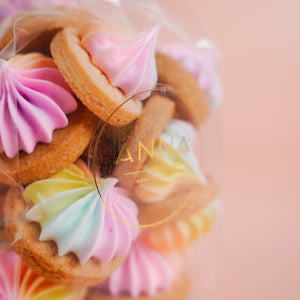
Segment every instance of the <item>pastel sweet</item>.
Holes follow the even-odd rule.
[[[212,43],[205,39],[201,39],[197,44],[197,48],[193,50],[189,48],[183,44],[178,44],[170,45],[163,47],[162,51],[177,61],[189,72],[196,78],[200,87],[205,91],[208,100],[211,106],[214,107],[220,106],[222,99],[222,94],[220,80],[217,74],[217,66],[218,56],[216,51]]]
[[[155,87],[157,79],[157,73],[155,61],[155,45],[159,27],[157,26],[139,34],[130,34],[123,29],[108,25],[104,21],[100,20],[98,22],[89,23],[82,26],[80,30],[72,28],[66,28],[57,34],[51,42],[51,52],[54,59],[64,77],[78,97],[84,104],[100,118],[111,125],[120,127],[128,124],[135,120],[141,113],[142,109],[142,104],[140,100],[148,97],[151,93],[142,93],[126,103],[127,98],[132,96],[137,93],[144,92]]]
[[[83,299],[86,292],[85,289],[80,291],[75,289],[69,288],[59,284],[53,283],[36,274],[29,268],[25,264],[15,252],[8,250],[0,251],[0,299],[7,300],[59,300],[78,300]]]
[[[32,153],[28,154],[21,150],[16,157],[12,159],[7,157],[4,153],[0,154],[0,169],[2,170],[19,184],[22,185],[26,185],[41,179],[49,178],[67,167],[79,158],[88,146],[90,142],[95,130],[99,123],[99,119],[91,112],[81,104],[79,103],[78,108],[68,116],[68,124],[65,128],[54,130],[51,143],[38,143],[35,147]]]
[[[203,173],[200,171],[198,159],[197,159],[193,149],[195,130],[191,124],[185,121],[173,119],[166,127],[156,142],[156,145],[154,149],[154,158],[149,158],[145,165],[143,167],[141,175],[142,178],[150,178],[151,180],[147,181],[139,180],[134,189],[135,196],[141,201],[147,203],[151,203],[161,201],[167,197],[173,192],[175,188],[178,189],[178,185],[184,185],[185,190],[188,186],[188,182],[198,182],[206,185],[207,181]]]
[[[132,299],[147,300],[186,300],[188,297],[190,285],[188,277],[183,273],[183,258],[182,254],[173,252],[166,254],[162,254],[142,243],[139,240],[134,243],[131,251],[125,263],[110,276],[108,280],[90,290],[85,300],[108,300],[113,299],[128,300]]]
[[[14,157],[21,149],[31,154],[38,142],[51,143],[54,129],[65,128],[68,124],[68,119],[66,115],[75,111],[77,107],[77,103],[73,96],[72,92],[57,68],[52,59],[37,53],[18,56],[9,61],[1,59],[0,65],[0,153],[3,152],[10,158]]]
[[[135,185],[139,177],[139,173],[149,157],[149,152],[152,156],[152,146],[164,129],[174,116],[175,104],[171,99],[163,95],[157,94],[153,94],[147,101],[144,107],[141,115],[134,123],[127,136],[125,136],[121,144],[112,139],[107,142],[109,148],[112,143],[117,143],[117,147],[120,147],[116,151],[118,156],[117,161],[112,163],[116,166],[113,171],[113,176],[118,178],[120,185],[131,192]],[[98,148],[103,147],[100,144]],[[144,150],[149,148],[148,152]]]
[[[87,178],[83,171],[77,165],[72,165],[51,178],[33,183],[26,188],[24,194],[29,199],[35,204],[26,214],[26,218],[32,221],[38,222],[41,226],[40,241],[54,240],[58,248],[58,254],[61,256],[73,251],[77,256],[82,264],[92,257],[93,257],[104,263],[111,261],[115,256],[120,257],[125,257],[128,253],[131,247],[132,241],[135,240],[139,232],[137,227],[128,225],[116,219],[112,212],[130,224],[138,224],[137,216],[138,212],[136,206],[127,196],[124,190],[115,186],[117,180],[113,178],[102,179],[98,179],[98,184],[102,198],[102,200],[91,177]],[[106,208],[106,206],[112,211],[110,213]]]
[[[102,197],[98,194],[95,183],[83,161],[79,161],[48,179],[37,181],[27,186],[24,191],[17,189],[10,189],[6,195],[5,204],[6,231],[13,248],[36,273],[41,274],[49,280],[61,283],[70,286],[84,287],[97,284],[105,279],[125,261],[132,244],[139,234],[138,211],[136,205],[128,197],[127,193],[122,189],[115,186],[117,180],[113,178],[102,179],[98,178],[97,185]],[[30,209],[26,209],[27,205],[24,199],[24,195],[28,201]],[[130,223],[121,222],[117,217]]]
[[[81,41],[81,46],[87,50],[91,57],[93,64],[105,73],[112,85],[121,89],[124,93],[127,99],[134,95],[154,88],[157,81],[157,73],[155,59],[155,48],[157,36],[160,26],[156,26],[146,31],[139,34],[127,34],[118,32],[111,30],[104,30],[102,23],[98,28],[94,28],[94,31],[88,33],[82,36]],[[148,97],[151,93],[142,93],[135,98],[143,100]]]
[[[171,251],[174,249],[179,249],[188,246],[191,242],[195,240],[204,233],[208,232],[214,222],[218,212],[218,201],[214,200],[203,208],[197,212],[190,215],[182,219],[167,224],[163,224],[159,226],[147,229],[142,233],[140,238],[142,241],[158,251],[162,252],[166,252]]]
[[[165,258],[160,253],[137,241],[135,242],[129,255],[125,263],[111,275],[107,282],[107,288],[112,296],[119,296],[123,294],[128,295],[135,298],[144,295],[151,297],[155,296],[160,291],[165,291],[170,290],[175,279],[174,271]]]

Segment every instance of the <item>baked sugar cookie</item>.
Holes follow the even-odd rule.
[[[139,217],[141,224],[150,224],[187,215],[200,209],[215,197],[216,193],[216,185],[204,175],[200,168],[198,159],[195,154],[194,145],[194,140],[196,132],[192,125],[188,122],[176,119],[171,120],[172,114],[166,115],[166,109],[160,109],[161,113],[156,115],[154,120],[154,112],[159,110],[161,100],[157,99],[157,107],[151,106],[152,97],[146,105],[142,115],[136,122],[126,141],[119,151],[119,155],[115,164],[115,169],[114,176],[119,179],[119,183],[124,187],[131,192],[133,198],[139,206]],[[166,122],[162,123],[163,118]]]
[[[79,158],[85,149],[89,144],[95,129],[99,121],[97,117],[82,105],[79,105],[76,111],[69,116],[69,123],[67,127],[62,129],[56,130],[53,134],[53,141],[49,144],[39,143],[31,154],[20,152],[18,159],[11,159],[4,155],[5,154],[0,155],[0,168],[21,185],[25,185],[35,181],[48,178],[53,175],[62,170]]]
[[[120,184],[128,190],[131,191],[135,185],[139,175],[138,172],[142,170],[142,168],[149,156],[149,148],[151,150],[154,144],[163,130],[170,121],[174,115],[175,103],[170,99],[161,95],[152,95],[144,107],[142,114],[136,121],[125,142],[119,150],[118,158],[115,163],[114,177],[118,178]]]
[[[197,82],[197,80],[176,61],[167,55],[160,52],[156,52],[156,59],[158,74],[158,82],[166,84],[174,88],[177,95],[178,95],[176,105],[176,117],[180,119],[186,120],[190,122],[197,128],[200,126],[207,117],[209,112],[209,105],[205,95],[204,91],[202,91]]]
[[[164,221],[172,222],[187,217],[192,214],[196,212],[200,209],[206,205],[216,197],[218,189],[216,183],[212,180],[208,178],[206,184],[197,184],[190,186],[186,190],[182,190],[179,192],[174,192],[162,201],[156,202],[149,204],[139,205],[139,219],[141,224],[149,224],[160,223]]]
[[[5,205],[5,217],[11,220],[5,224],[8,236],[14,250],[23,257],[24,261],[37,273],[52,281],[72,286],[88,286],[97,284],[105,279],[124,262],[132,244],[139,233],[137,215],[137,208],[122,189],[115,187],[117,181],[113,178],[105,179],[97,179],[102,198],[101,199],[87,168],[83,162],[78,161],[49,179],[37,181],[25,188],[24,196],[21,189],[11,189],[7,195]],[[137,226],[130,226],[118,220],[112,213],[120,215],[129,223]],[[28,204],[29,210],[25,209]],[[23,196],[27,199],[25,203]]]
[[[0,92],[1,101],[0,110],[0,153],[4,152],[9,158],[15,157],[19,150],[23,150],[28,153],[32,152],[38,142],[42,142],[47,143],[51,142],[53,130],[66,127],[68,123],[67,115],[75,111],[77,107],[77,103],[71,90],[60,73],[52,59],[38,53],[31,53],[24,55],[18,55],[7,61],[3,59],[0,60],[0,79],[1,83]]]
[[[205,38],[201,38],[197,43],[197,47],[196,49],[188,47],[184,44],[178,43],[165,45],[162,49],[163,53],[168,55],[179,63],[185,69],[194,76],[202,90],[205,92],[208,102],[211,108],[215,108],[219,107],[222,103],[222,91],[220,79],[217,72],[218,66],[219,54],[216,48],[212,43],[212,42]]]
[[[89,23],[80,31],[70,27],[63,30],[56,35],[51,44],[51,52],[55,61],[66,80],[78,97],[86,106],[103,120],[114,126],[123,126],[133,121],[141,114],[142,109],[141,96],[144,100],[145,93],[139,93],[154,88],[157,80],[157,74],[154,55],[154,49],[158,30],[155,28],[137,35],[118,32],[115,30],[107,30],[107,26],[100,21],[97,28],[97,25],[94,31],[89,28],[94,28],[95,24],[91,27]],[[136,94],[136,97],[122,105],[125,101]]]
[[[20,184],[27,184],[38,179],[46,178],[65,168],[79,157],[87,146],[98,123],[98,118],[81,105],[78,105],[71,90],[60,73],[52,59],[39,53],[31,53],[23,55],[18,55],[8,61],[0,60],[1,83],[0,94],[0,165],[2,170]]]
[[[4,206],[6,195],[10,187],[14,186],[17,187],[17,184],[3,172],[3,171],[0,167],[0,249],[8,249],[10,248],[10,244],[8,241],[5,230],[4,225]]]
[[[188,189],[193,186],[200,184],[205,185],[207,181],[205,176],[201,170],[199,161],[195,153],[194,145],[194,141],[197,135],[195,130],[191,123],[181,120],[173,119],[166,125],[164,129],[155,141],[152,158],[148,156],[142,168],[135,185],[133,193],[138,200],[143,203],[153,203],[161,201],[174,192],[179,193]]]

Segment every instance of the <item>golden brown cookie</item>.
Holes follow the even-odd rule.
[[[15,47],[16,47],[17,52],[22,52],[27,53],[33,51],[38,51],[49,55],[49,46],[52,38],[56,32],[67,26],[72,26],[76,27],[79,26],[88,19],[95,18],[95,16],[88,12],[83,10],[79,10],[68,7],[61,7],[57,8],[51,7],[46,13],[45,10],[35,9],[23,12],[18,14],[14,17],[10,17],[10,19],[5,20],[7,27],[2,39],[0,41],[0,51],[13,42],[14,36],[17,38]]]
[[[0,168],[0,249],[7,249],[11,246],[10,245],[7,238],[6,233],[4,229],[4,206],[6,195],[10,187],[14,186],[17,187],[17,184],[5,174],[4,174],[2,170]]]
[[[193,186],[189,186],[186,190],[181,190],[179,193],[175,188],[175,191],[165,199],[159,202],[148,204],[140,204],[139,209],[139,219],[141,224],[148,224],[161,223],[162,220],[169,221],[174,221],[179,220],[186,217],[202,208],[216,197],[217,193],[217,187],[215,183],[209,178],[207,184],[202,184],[198,183]]]
[[[146,104],[140,117],[136,121],[133,128],[129,134],[119,153],[119,157],[117,158],[114,176],[118,179],[120,184],[128,190],[131,191],[136,183],[138,176],[137,172],[141,170],[149,155],[145,149],[152,149],[156,141],[166,126],[171,120],[173,118],[175,107],[175,103],[170,99],[164,96],[156,94],[151,97]]]
[[[146,296],[132,297],[124,295],[125,296],[112,296],[98,289],[92,289],[87,295],[85,300],[130,300],[134,299],[139,300],[187,300],[190,292],[190,282],[188,276],[184,273],[178,281],[174,283],[173,288],[169,291],[164,291],[158,292],[155,296],[149,297],[151,296]]]
[[[51,53],[60,71],[67,82],[80,100],[92,111],[103,120],[114,126],[123,126],[133,121],[141,114],[142,108],[142,104],[140,100],[129,100],[126,104],[122,105],[126,100],[124,95],[120,89],[112,86],[106,76],[96,67],[92,63],[89,55],[80,45],[80,41],[78,32],[75,28],[67,27],[55,36],[51,43]],[[118,110],[109,118],[116,109]]]
[[[83,152],[88,145],[99,120],[95,115],[82,105],[79,105],[76,111],[69,115],[69,123],[67,127],[60,129],[54,131],[52,142],[48,144],[42,143],[38,143],[32,153],[28,154],[22,151],[19,153],[19,157],[11,159],[4,154],[0,154],[0,168],[18,183],[22,185],[28,184],[36,180],[48,178],[67,167],[77,159]]]
[[[188,72],[177,62],[173,59],[167,55],[157,51],[156,55],[156,59],[158,74],[158,82],[166,84],[174,88],[177,95],[176,110],[176,118],[177,118],[189,121],[197,128],[201,125],[208,115],[209,111],[209,106],[204,91],[202,91],[197,82],[195,78]]]
[[[36,273],[51,281],[61,283],[68,286],[80,287],[96,285],[105,279],[124,262],[125,258],[114,258],[110,263],[106,264],[100,263],[91,258],[85,264],[80,264],[76,256],[71,252],[62,256],[58,256],[56,244],[52,241],[39,241],[40,227],[38,223],[32,222],[24,222],[24,216],[27,208],[20,188],[12,188],[8,191],[5,203],[5,217],[10,219],[6,224],[6,232],[14,250],[21,255],[28,266]]]

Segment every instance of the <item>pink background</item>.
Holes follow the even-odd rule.
[[[218,46],[222,55],[221,69],[225,99],[223,114],[223,194],[224,210],[220,238],[205,237],[206,241],[199,245],[197,268],[207,271],[207,275],[201,283],[199,278],[196,292],[205,299],[235,300],[284,299],[293,300],[300,299],[300,201],[299,192],[300,182],[300,7],[300,2],[296,0],[187,0],[181,1],[161,0],[162,6],[167,7],[169,11],[183,17],[185,25],[192,31],[200,33],[204,31]],[[219,276],[216,291],[212,287],[215,283],[213,272]],[[204,258],[211,263],[213,271],[208,269],[204,262]],[[217,244],[216,253],[212,253],[210,244]]]
[[[300,7],[300,0],[157,0],[161,5],[180,18],[189,30],[196,34],[206,33],[218,46],[222,55],[221,73],[224,87],[223,130],[223,187],[222,194],[224,209],[221,224],[199,242],[198,251],[192,254],[194,258],[192,262],[195,274],[195,293],[200,300],[300,300],[300,199],[299,194],[300,182]]]

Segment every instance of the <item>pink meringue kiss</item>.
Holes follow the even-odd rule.
[[[55,129],[63,128],[67,126],[68,122],[66,115],[76,110],[77,103],[72,94],[72,92],[54,63],[52,59],[38,53],[32,53],[24,55],[19,55],[8,61],[0,59],[0,153],[4,152],[10,158],[14,157],[21,149],[31,154],[38,142],[50,143],[52,140],[52,134]]]
[[[98,27],[95,25],[93,31],[89,30],[82,36],[81,45],[90,55],[94,65],[102,71],[108,78],[112,86],[120,88],[125,94],[127,98],[140,93],[153,89],[157,82],[157,72],[155,58],[155,49],[158,32],[160,27],[157,25],[148,30],[135,35],[114,30],[100,23]],[[145,100],[151,93],[143,93],[136,96],[136,99]]]
[[[171,289],[176,276],[175,277],[175,272],[167,260],[163,255],[147,246],[144,245],[137,240],[133,245],[133,246],[125,263],[111,275],[107,282],[107,286],[112,296],[119,296],[123,294],[128,294],[132,297],[137,297],[144,295],[152,297],[161,291],[167,291]]]

